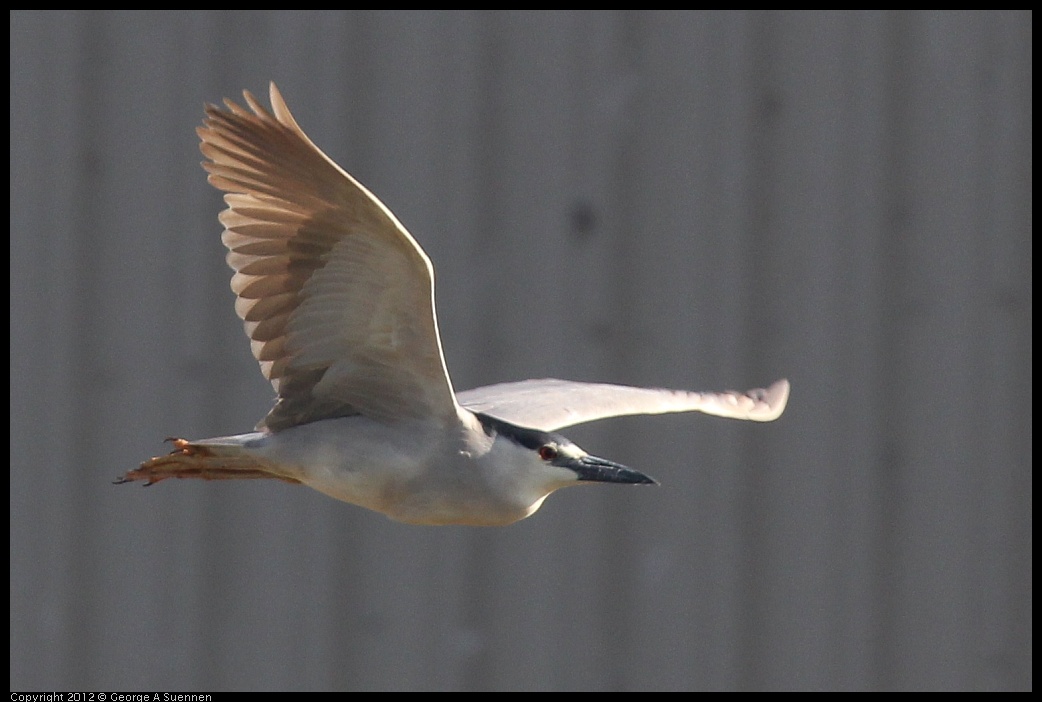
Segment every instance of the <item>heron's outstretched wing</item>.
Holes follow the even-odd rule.
[[[772,421],[780,416],[788,400],[789,386],[788,380],[779,380],[766,389],[756,389],[743,392],[694,392],[546,379],[497,384],[457,393],[458,404],[474,412],[481,412],[517,425],[548,431],[614,416],[695,411],[725,417],[758,421]]]
[[[226,99],[227,110],[208,105],[204,126],[198,129],[210,183],[226,192],[227,209],[220,215],[236,299],[236,306],[262,370],[279,394],[276,405],[258,427],[275,430],[320,419],[361,414],[385,421],[411,417],[455,419],[456,407],[440,344],[433,301],[433,269],[427,256],[391,212],[372,194],[318,149],[296,123],[274,83],[270,87],[271,113],[248,92],[243,93],[250,111]]]

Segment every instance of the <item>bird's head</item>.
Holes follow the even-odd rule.
[[[590,483],[657,484],[656,480],[639,471],[609,460],[590,455],[570,440],[559,434],[518,426],[478,412],[475,416],[492,442],[490,449],[482,458],[492,479],[527,508],[526,517],[535,512],[550,493],[562,487]]]

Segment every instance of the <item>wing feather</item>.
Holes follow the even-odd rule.
[[[226,193],[227,209],[220,215],[229,266],[235,271],[230,284],[254,354],[279,396],[275,406],[258,427],[273,430],[330,417],[363,414],[386,422],[412,417],[439,417],[451,422],[456,416],[456,404],[443,359],[433,303],[433,271],[427,255],[386,207],[312,143],[296,123],[274,83],[270,85],[271,112],[248,92],[243,92],[247,108],[226,99],[224,108],[208,105],[204,126],[198,129],[209,182]]]
[[[696,392],[546,379],[497,384],[460,392],[456,395],[460,405],[473,412],[481,412],[517,425],[547,431],[615,416],[697,411],[723,417],[756,421],[772,421],[780,416],[786,405],[789,392],[788,380],[778,380],[770,386],[746,391]]]

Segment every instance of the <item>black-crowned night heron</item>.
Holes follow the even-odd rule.
[[[505,525],[532,515],[553,490],[585,482],[645,484],[656,482],[641,472],[590,455],[554,430],[611,416],[693,411],[740,419],[772,421],[782,413],[790,390],[786,380],[743,393],[691,392],[543,379],[500,384],[454,393],[446,368],[436,323],[431,261],[393,214],[372,194],[318,149],[295,122],[275,84],[270,85],[271,114],[247,91],[243,93],[251,112],[226,99],[227,111],[208,105],[204,126],[198,129],[210,183],[227,193],[221,216],[237,309],[262,370],[277,392],[277,403],[252,433],[193,441],[175,439],[173,453],[148,460],[116,482],[144,480],[148,485],[167,478],[238,479],[268,478],[306,485],[330,496],[414,524]]]

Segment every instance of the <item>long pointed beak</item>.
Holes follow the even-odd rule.
[[[659,484],[656,480],[643,473],[611,461],[590,455],[586,455],[571,462],[568,467],[576,472],[580,481],[632,484]]]

